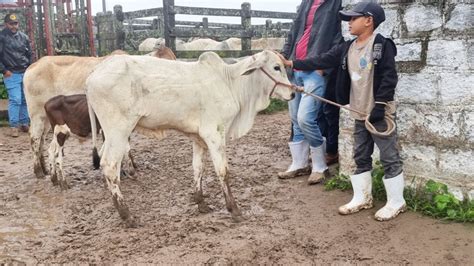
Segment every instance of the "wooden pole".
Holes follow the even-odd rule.
[[[163,6],[164,26],[164,30],[165,40],[166,46],[173,50],[175,53],[176,51],[176,37],[174,32],[175,26],[174,0],[163,0]]]
[[[66,32],[67,27],[66,22],[66,16],[64,6],[64,1],[62,0],[58,0],[56,1],[57,19],[57,31],[58,33],[62,33]]]
[[[33,0],[28,0],[26,9],[26,22],[27,30],[31,45],[31,48],[33,52],[33,61],[37,61],[38,55],[36,49],[36,41],[34,31],[34,18],[33,13],[34,11]]]
[[[96,51],[94,41],[93,24],[91,6],[91,0],[87,0],[87,28],[89,44],[89,50],[90,56],[96,56]]]
[[[68,23],[68,32],[74,32],[75,26],[74,28],[74,24],[72,12],[72,0],[66,0],[66,8]]]
[[[45,35],[47,56],[48,55],[53,55],[54,53],[52,37],[52,34],[50,20],[50,5],[49,0],[43,0],[44,20]]]
[[[250,36],[251,30],[251,7],[250,3],[246,2],[243,2],[241,6],[241,22],[243,30],[242,32],[241,39],[242,50],[251,50],[251,34]]]
[[[113,9],[114,11],[114,19],[113,26],[115,34],[115,45],[114,50],[119,49],[124,50],[125,48],[125,33],[123,24],[124,18],[123,10],[121,5],[115,5]]]
[[[42,0],[37,0],[36,4],[37,6],[37,12],[38,32],[38,41],[37,45],[38,53],[38,57],[40,57],[45,54],[44,53],[45,48],[46,49],[44,29],[43,14],[43,4]]]

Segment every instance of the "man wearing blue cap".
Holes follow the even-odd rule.
[[[32,57],[32,52],[28,36],[18,30],[19,23],[18,16],[14,12],[6,15],[4,20],[5,24],[5,28],[0,33],[0,71],[3,75],[4,82],[8,93],[9,103],[8,110],[9,120],[9,124],[11,128],[11,137],[18,137],[20,131],[28,132],[29,119],[23,86],[23,80],[24,72],[31,63]]]
[[[372,198],[372,181],[371,177],[373,148],[375,143],[380,151],[380,159],[385,171],[383,182],[387,193],[387,204],[375,213],[375,218],[380,221],[391,220],[406,209],[406,204],[403,197],[404,179],[401,159],[399,155],[396,129],[388,136],[381,136],[371,133],[365,126],[365,120],[369,120],[378,131],[384,131],[388,127],[383,117],[395,114],[394,95],[398,79],[395,65],[396,47],[393,41],[378,34],[374,34],[374,30],[385,20],[385,13],[381,6],[376,3],[367,1],[358,3],[351,10],[339,12],[341,19],[349,22],[349,30],[356,38],[334,47],[328,52],[305,60],[288,61],[281,57],[285,65],[299,70],[323,69],[333,67],[338,67],[338,76],[335,89],[337,101],[341,104],[350,104],[350,108],[369,115],[365,117],[351,111],[351,116],[355,119],[354,138],[354,158],[357,168],[351,179],[354,194],[352,200],[339,208],[339,214],[349,214],[373,207]]]

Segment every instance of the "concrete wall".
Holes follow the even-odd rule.
[[[398,103],[397,120],[406,181],[408,185],[414,177],[416,182],[431,179],[445,183],[458,198],[474,198],[474,79],[473,71],[474,59],[473,37],[474,0],[379,0],[385,10],[387,19],[377,31],[394,39],[398,49],[397,61],[399,74],[399,81],[396,93]],[[342,111],[340,143],[341,167],[343,173],[350,174],[354,166],[352,158],[352,132],[353,122],[346,111]],[[348,7],[358,2],[357,0],[346,0],[342,3]],[[343,23],[344,37],[351,37],[347,32],[347,24]],[[378,158],[378,150],[373,155]]]

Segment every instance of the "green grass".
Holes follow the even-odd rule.
[[[453,194],[449,193],[446,185],[432,180],[416,188],[406,187],[404,193],[405,199],[410,210],[424,214],[438,219],[459,222],[474,222],[474,200],[468,201],[469,200],[460,201],[455,198]],[[372,177],[373,181],[372,192],[374,199],[381,201],[386,201],[386,194],[382,179],[384,174],[382,165],[377,162],[372,172]],[[344,175],[338,175],[328,181],[325,185],[325,190],[332,190],[336,189],[343,190],[348,190],[352,188],[349,177]]]
[[[8,120],[2,119],[0,119],[0,127],[8,127],[9,125],[9,124]]]
[[[270,114],[281,111],[288,110],[288,106],[287,102],[281,100],[275,99],[271,99],[271,102],[269,106],[264,110],[259,113],[264,114]]]
[[[3,75],[0,75],[1,79],[0,84],[0,99],[7,99],[7,92],[3,82]]]

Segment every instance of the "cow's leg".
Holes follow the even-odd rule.
[[[108,135],[104,142],[103,153],[101,161],[101,167],[103,171],[105,182],[112,195],[113,202],[121,218],[131,227],[136,226],[134,219],[130,215],[129,210],[120,189],[120,165],[125,154],[129,148],[128,137],[131,133],[131,129],[127,134],[121,130],[114,129],[114,133],[110,136]]]
[[[226,203],[227,210],[231,213],[232,217],[235,222],[239,222],[243,220],[242,215],[237,205],[233,196],[229,185],[228,164],[225,152],[225,136],[221,135],[216,135],[205,138],[206,143],[210,153],[215,169],[217,175],[219,179],[222,191],[223,191]]]
[[[53,137],[48,150],[48,155],[50,170],[51,171],[50,174],[51,181],[55,186],[58,185],[58,181],[56,167],[56,157],[58,153],[58,146],[56,136],[53,136]]]
[[[130,151],[130,149],[129,148],[126,152],[126,156],[124,156],[124,158],[122,162],[122,170],[121,172],[123,177],[131,178],[135,175],[136,171],[136,166],[132,155]]]
[[[127,151],[127,160],[128,166],[127,164],[129,171],[129,175],[133,176],[134,175],[135,175],[137,167],[135,163],[134,158],[132,154],[129,146],[127,147],[129,147]],[[128,143],[130,143],[130,136],[128,139]]]
[[[66,190],[69,189],[69,185],[66,180],[64,175],[63,168],[64,144],[66,140],[70,134],[70,130],[68,126],[65,124],[60,126],[56,125],[53,131],[54,133],[54,137],[56,138],[58,146],[57,152],[56,156],[55,167],[57,174],[57,178],[59,182],[59,184],[62,190]]]
[[[43,114],[39,114],[33,115],[33,113],[31,117],[30,132],[30,140],[32,151],[33,151],[34,169],[35,176],[38,178],[44,178],[47,173],[47,171],[44,157],[42,153],[42,149],[46,132],[49,128],[49,124],[47,122],[47,117]]]
[[[204,200],[202,188],[202,178],[204,169],[203,166],[203,160],[205,149],[201,144],[194,140],[193,145],[193,164],[195,187],[195,191],[193,197],[194,200],[198,206],[199,211],[202,213],[206,213],[211,211],[211,210]]]

